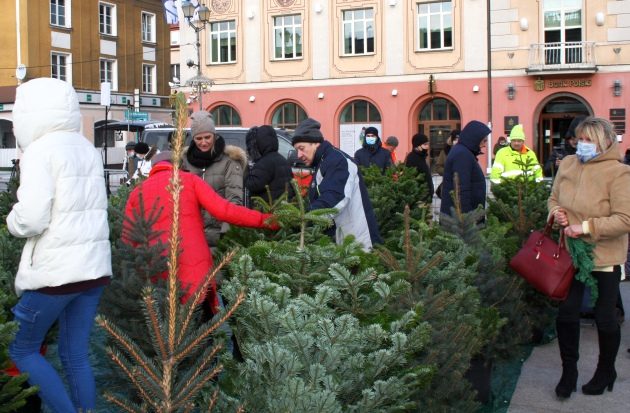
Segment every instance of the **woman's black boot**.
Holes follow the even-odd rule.
[[[599,359],[596,371],[592,379],[586,384],[582,386],[582,390],[585,395],[601,395],[606,388],[612,392],[617,375],[615,368],[615,361],[620,343],[620,331],[618,327],[617,330],[613,332],[598,330],[600,352]]]
[[[578,375],[577,364],[579,357],[579,351],[580,327],[579,322],[563,322],[557,321],[556,324],[559,347],[563,370],[561,378],[555,389],[555,393],[559,399],[564,399],[569,398],[576,389]]]

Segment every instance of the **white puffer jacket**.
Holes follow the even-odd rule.
[[[78,98],[72,86],[65,82],[49,78],[33,79],[18,87],[13,112],[14,133],[24,153],[20,163],[21,172],[18,199],[7,219],[8,229],[14,236],[28,238],[23,250],[15,284],[16,291],[19,296],[24,291],[94,279],[111,275],[111,254],[107,216],[107,202],[101,157],[92,144],[80,134],[80,116]]]

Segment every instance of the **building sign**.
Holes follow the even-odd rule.
[[[519,120],[519,116],[505,116],[504,119],[504,133],[508,136],[510,132],[514,126],[518,124]]]
[[[588,79],[562,79],[548,80],[546,81],[539,77],[538,79],[534,81],[534,90],[538,92],[544,91],[546,87],[551,88],[558,88],[581,87],[588,87],[592,86],[592,80]]]
[[[609,116],[609,120],[613,123],[616,135],[622,135],[625,133],[626,119],[626,112],[625,108],[614,108],[610,109]]]
[[[150,120],[150,114],[146,112],[138,112],[131,110],[125,110],[125,120],[136,121],[146,121]]]
[[[578,87],[589,87],[592,85],[592,81],[589,79],[580,79],[568,80],[564,80],[549,80],[545,83],[547,83],[547,87],[552,88],[557,88]]]

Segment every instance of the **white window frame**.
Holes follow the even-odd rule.
[[[376,30],[374,18],[375,9],[371,7],[361,8],[344,10],[342,11],[341,32],[342,36],[341,41],[341,56],[353,56],[374,55],[376,51]],[[355,27],[356,23],[362,25],[364,36],[363,42],[364,46],[364,52],[356,52],[355,47],[357,40],[355,37]],[[345,49],[346,30],[346,25],[350,25],[351,51],[347,53]],[[368,24],[371,23],[372,31],[373,47],[373,51],[368,51]],[[364,12],[364,18],[355,18],[355,14],[360,11]],[[371,11],[371,17],[365,17],[365,12]]]
[[[141,30],[141,38],[143,42],[156,43],[156,15],[153,13],[142,11],[141,16],[141,20],[140,24]]]
[[[303,58],[303,20],[301,14],[289,14],[287,15],[281,15],[273,17],[272,37],[273,41],[272,60],[295,60]],[[287,30],[289,32],[291,45],[287,47],[291,47],[290,53],[294,56],[291,57],[286,57],[289,52],[287,48],[285,35]],[[280,42],[281,56],[276,55],[278,47],[277,42],[278,40],[277,35],[279,31],[280,37]],[[289,24],[285,24],[285,18],[292,18],[292,23]],[[299,31],[300,50],[298,56],[298,38],[297,34]],[[299,23],[295,22],[299,19]]]
[[[173,79],[177,78],[179,82],[180,80],[181,82],[181,66],[179,63],[175,63],[170,65],[170,73],[171,77],[170,81],[177,83]]]
[[[72,84],[72,54],[55,51],[51,51],[50,55],[51,71],[51,78],[53,78],[65,81]],[[62,66],[65,70],[65,78],[60,74]],[[54,76],[53,68],[56,67],[58,76]],[[65,59],[65,62],[61,63],[61,59]]]
[[[155,94],[157,93],[156,88],[156,65],[143,63],[142,66],[142,93],[148,93]]]
[[[111,90],[115,91],[118,90],[117,83],[118,79],[117,72],[117,60],[115,59],[101,58],[99,62],[99,77],[101,83],[106,82],[110,82],[111,86]],[[110,74],[108,77],[107,75],[103,76],[104,72],[104,65],[110,66],[109,69]],[[105,68],[106,72],[108,70]]]
[[[116,5],[108,2],[99,1],[99,33],[103,35],[113,36],[117,36],[117,12]],[[104,20],[108,17],[109,19],[109,30],[107,30],[107,24]],[[104,9],[105,13],[102,12]],[[105,26],[105,29],[102,27]]]
[[[237,61],[238,45],[236,29],[236,20],[223,20],[223,21],[210,22],[209,38],[208,44],[209,52],[209,61],[211,65],[232,64]],[[228,41],[228,56],[226,61],[221,61],[220,40],[223,34],[227,35]],[[219,44],[219,49],[217,52],[217,60],[213,56],[215,42]],[[232,56],[232,40],[234,43],[235,49],[234,56]],[[227,29],[223,26],[227,24]]]
[[[71,0],[50,0],[49,5],[49,20],[51,25],[54,26],[67,28],[71,27]],[[63,7],[63,15],[64,21],[60,25],[59,18],[59,9]],[[63,5],[58,4],[62,1]]]
[[[453,0],[438,0],[436,1],[418,3],[416,9],[416,51],[426,51],[449,50],[453,50],[454,46],[454,33],[453,10]],[[441,46],[436,48],[431,48],[431,21],[438,18],[440,29],[440,40]],[[448,25],[446,19],[450,19],[451,41],[451,46],[445,46],[445,29]],[[421,27],[427,27],[427,47],[421,47]],[[420,9],[427,6],[428,10],[426,13],[422,13]],[[444,10],[444,4],[450,4],[450,10]],[[434,9],[435,6],[439,6],[439,10]]]

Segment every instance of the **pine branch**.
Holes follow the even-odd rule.
[[[209,403],[208,404],[208,408],[207,412],[210,413],[211,413],[215,406],[218,399],[219,394],[219,390],[218,389],[213,392],[213,393]]]
[[[115,405],[120,408],[126,412],[131,413],[145,413],[148,411],[139,406],[135,405],[128,401],[121,399],[114,395],[107,392],[105,392],[104,397],[107,401]]]
[[[202,387],[216,376],[223,368],[222,364],[218,364],[213,370],[204,373],[197,376],[197,380],[195,380],[194,384],[189,387],[182,393],[176,398],[173,406],[175,409],[179,408],[187,402],[198,393]],[[180,402],[176,399],[181,399]]]
[[[107,352],[110,357],[114,363],[118,365],[119,367],[138,390],[142,396],[145,401],[153,405],[157,411],[158,405],[153,402],[154,398],[150,397],[142,385],[139,381],[135,371],[128,369],[126,365],[123,361],[118,353],[113,350],[114,349],[109,348]]]
[[[146,287],[143,293],[143,301],[145,305],[145,314],[147,314],[147,325],[155,343],[154,347],[158,348],[158,354],[161,359],[166,359],[168,356],[166,347],[167,343],[165,343],[161,334],[161,323],[158,309],[156,307],[156,302],[153,295],[153,289],[150,287]]]

